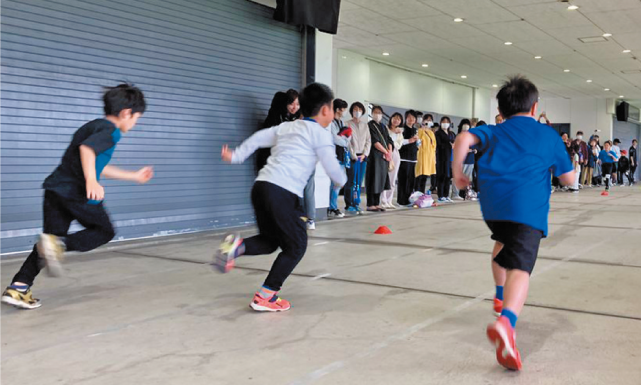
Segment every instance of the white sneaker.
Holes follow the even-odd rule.
[[[314,230],[316,229],[315,224],[315,222],[311,220],[307,222],[307,229],[310,230]]]
[[[457,195],[452,199],[459,201],[463,201],[465,199],[463,198],[458,195]]]

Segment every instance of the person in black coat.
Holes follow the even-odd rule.
[[[452,146],[452,141],[449,133],[449,129],[451,125],[451,121],[449,117],[445,116],[441,118],[440,125],[440,129],[435,133],[437,144],[436,164],[437,178],[437,187],[439,199],[440,202],[452,202],[449,197],[451,180],[451,168]]]
[[[413,126],[416,122],[416,114],[414,110],[410,110],[405,113],[405,123],[403,134],[403,145],[400,149],[400,154],[401,162],[398,176],[397,203],[402,206],[406,206],[410,204],[409,199],[414,190],[415,172],[418,150],[417,142],[418,140],[418,130]]]
[[[382,107],[375,105],[372,109],[373,120],[368,123],[371,139],[371,146],[369,155],[367,159],[366,177],[367,207],[367,211],[385,211],[380,204],[380,196],[383,191],[391,188],[389,180],[389,163],[392,159],[393,143],[388,133],[387,127],[382,122],[382,118],[384,113]]]
[[[272,100],[268,115],[259,130],[272,127],[277,126],[286,121],[293,121],[299,118],[300,114],[300,106],[298,100],[298,91],[290,89],[286,92],[282,92],[280,91],[275,94]],[[272,150],[268,148],[264,148],[256,151],[256,172],[258,173],[266,164]]]

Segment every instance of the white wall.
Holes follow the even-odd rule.
[[[336,96],[350,103],[357,101],[375,103],[400,108],[411,108],[426,112],[433,112],[450,115],[466,117],[474,117],[474,101],[478,106],[477,111],[482,111],[486,116],[489,109],[489,100],[490,92],[480,92],[475,99],[474,88],[449,82],[367,59],[365,56],[342,50],[337,50],[335,55],[337,63],[335,91]]]
[[[315,38],[316,47],[315,58],[315,81],[331,86],[333,78],[333,44],[332,35],[316,31]],[[315,182],[315,204],[316,208],[325,208],[329,207],[329,191],[331,182],[323,167],[318,163],[316,167]]]
[[[492,102],[491,102],[494,97],[492,90],[482,89],[480,88],[475,90],[474,99],[474,111],[473,116],[490,124],[494,121],[494,116],[497,114],[493,114],[491,108]]]

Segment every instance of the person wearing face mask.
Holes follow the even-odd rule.
[[[417,160],[415,172],[416,177],[414,190],[426,194],[427,180],[436,174],[436,139],[434,134],[431,129],[433,125],[433,117],[429,113],[423,116],[425,119],[421,128],[418,132],[419,141],[416,143],[420,143],[417,156]]]
[[[589,154],[587,142],[583,141],[583,135],[584,135],[582,131],[578,131],[576,139],[579,145],[579,149],[580,165],[581,171],[579,183],[579,188],[583,188],[583,186],[589,186],[590,182],[589,181],[590,176],[588,172],[588,168],[587,166],[589,158]]]
[[[470,149],[464,161],[463,168],[463,174],[471,180],[473,180],[474,168],[474,150]],[[462,119],[458,127],[458,134],[469,131],[471,127],[471,123],[469,119]],[[462,191],[457,188],[456,185],[452,185],[452,196],[454,200],[464,200],[465,195],[465,191]],[[463,193],[463,195],[460,194]]]
[[[274,96],[272,100],[268,115],[260,129],[273,127],[287,121],[294,121],[300,117],[300,106],[298,98],[299,96],[297,91],[293,89],[290,89],[285,92],[278,91]],[[256,173],[258,173],[266,164],[271,152],[271,148],[263,148],[256,151],[255,162]]]
[[[420,111],[415,111],[416,113],[416,119],[415,128],[418,130],[422,128],[424,117],[423,113]]]
[[[388,174],[390,184],[390,188],[384,191],[381,196],[381,207],[387,209],[395,209],[398,207],[393,204],[394,193],[396,189],[396,185],[398,174],[400,167],[400,149],[403,145],[403,116],[397,112],[392,115],[389,121],[388,130],[388,134],[391,139],[393,144],[392,161],[394,167],[390,170]]]
[[[435,134],[437,142],[437,162],[436,166],[438,198],[438,202],[453,202],[449,197],[451,179],[451,168],[452,144],[449,133],[449,129],[451,125],[451,121],[449,117],[445,116],[441,118],[440,125],[441,129]]]
[[[415,180],[415,169],[417,161],[418,145],[417,147],[418,135],[417,130],[414,126],[416,122],[416,113],[413,109],[405,112],[405,124],[403,130],[403,145],[400,151],[401,163],[398,176],[398,186],[397,203],[402,206],[406,206],[410,204],[409,199],[413,191]]]
[[[359,102],[355,102],[350,107],[350,113],[352,117],[346,124],[352,131],[349,148],[351,160],[351,166],[348,170],[348,180],[344,190],[346,209],[349,213],[356,214],[362,214],[362,209],[360,208],[361,196],[361,188],[366,172],[366,160],[371,148],[371,137],[366,117],[363,116],[365,109],[364,105]]]
[[[382,122],[383,114],[383,108],[375,105],[372,109],[372,119],[368,124],[372,144],[370,148],[370,152],[367,161],[366,182],[367,204],[367,211],[386,211],[381,206],[380,198],[383,191],[390,188],[390,184],[388,175],[389,169],[389,164],[392,159],[393,147],[393,143],[387,132],[387,129]]]

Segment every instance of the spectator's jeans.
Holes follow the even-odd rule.
[[[329,209],[332,210],[337,210],[338,208],[338,198],[340,190],[342,186],[336,185],[332,182],[330,185],[330,198]],[[344,172],[346,169],[344,165],[341,165],[341,166]]]
[[[366,161],[353,160],[347,174],[347,182],[344,188],[344,194],[346,209],[352,207],[356,208],[360,206],[361,200],[360,193],[361,195],[361,186],[365,175]]]
[[[311,175],[304,190],[304,197],[303,199],[306,216],[310,221],[314,221],[316,212],[315,201],[315,170]]]

